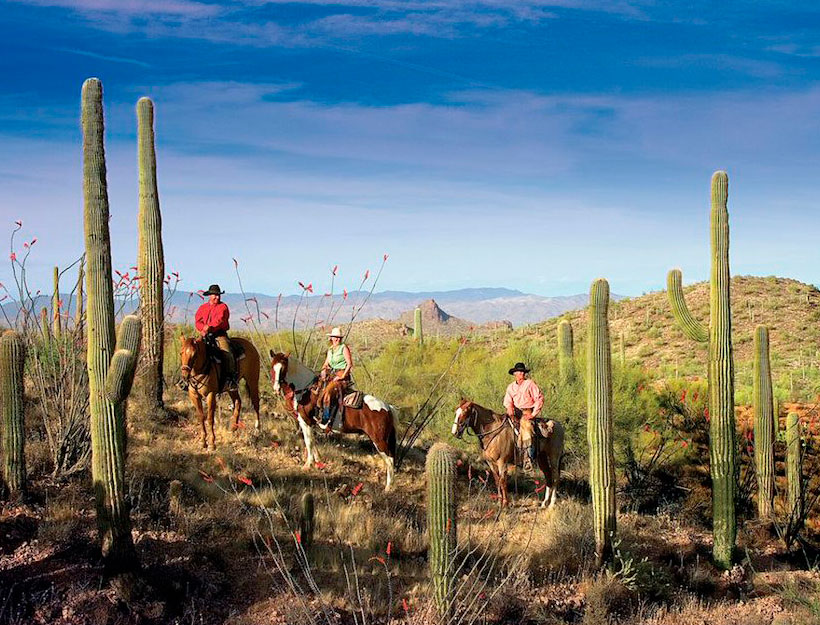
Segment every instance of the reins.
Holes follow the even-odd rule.
[[[205,350],[206,367],[204,372],[198,373],[193,373],[195,369],[190,365],[182,365],[180,369],[184,372],[187,368],[189,372],[189,376],[186,382],[199,394],[200,389],[207,384],[207,381],[210,376],[211,370],[213,363],[207,354],[207,350]]]
[[[499,426],[487,432],[480,432],[476,429],[477,411],[474,407],[473,409],[473,413],[467,425],[468,430],[472,430],[473,434],[478,440],[481,451],[485,450],[485,444],[484,439],[490,436],[494,437],[509,424],[510,428],[514,426],[508,416],[505,415],[504,418]]]

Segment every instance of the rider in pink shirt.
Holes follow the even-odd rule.
[[[531,470],[535,466],[537,450],[537,442],[535,437],[533,420],[539,415],[544,403],[543,393],[534,381],[526,377],[530,370],[520,361],[508,372],[515,377],[515,381],[508,385],[503,402],[508,416],[516,421],[520,417],[519,446],[528,449],[528,456],[525,460],[525,469]]]

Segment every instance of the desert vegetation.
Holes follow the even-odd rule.
[[[217,399],[216,450],[202,449],[194,410],[181,388],[180,335],[192,335],[190,326],[169,324],[164,298],[177,287],[179,275],[166,273],[161,220],[151,100],[137,102],[139,194],[137,265],[122,273],[111,266],[102,84],[91,78],[82,88],[83,171],[85,239],[76,256],[54,271],[54,294],[30,293],[26,271],[37,238],[19,244],[23,222],[12,225],[10,260],[14,284],[0,303],[5,329],[0,342],[0,390],[2,402],[3,506],[0,515],[0,623],[581,623],[589,624],[808,623],[820,621],[818,431],[820,379],[820,293],[813,287],[782,278],[730,277],[728,176],[717,171],[712,180],[712,270],[709,282],[684,287],[680,271],[669,272],[667,292],[612,302],[607,280],[594,280],[587,309],[513,330],[487,327],[443,338],[424,325],[419,307],[412,314],[413,328],[401,334],[356,319],[382,273],[366,271],[357,291],[365,294],[346,320],[302,281],[301,313],[317,320],[305,329],[285,319],[275,332],[263,332],[253,296],[232,334],[251,340],[263,358],[261,429],[231,426],[231,407],[225,395]],[[356,385],[398,407],[395,487],[384,492],[384,464],[365,436],[315,435],[320,461],[304,469],[304,437],[283,392],[276,392],[264,361],[274,349],[317,369],[324,355],[324,327],[341,323],[357,354]],[[462,397],[498,408],[513,362],[526,362],[546,394],[544,416],[562,423],[567,434],[557,505],[539,507],[545,484],[517,470],[511,484],[512,505],[502,511],[475,437],[452,437],[453,412]],[[69,270],[78,272],[69,294],[60,286]]]

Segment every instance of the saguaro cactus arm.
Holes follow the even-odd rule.
[[[773,407],[772,386],[769,351],[769,335],[767,327],[761,325],[756,328],[754,336],[754,374],[753,385],[755,466],[758,486],[758,513],[761,518],[769,518],[773,512],[775,490],[774,441],[776,429]]]
[[[673,315],[682,331],[691,339],[698,342],[704,342],[708,341],[708,328],[694,317],[687,306],[683,292],[682,283],[682,273],[680,269],[671,269],[667,276],[667,293]]]
[[[799,427],[799,415],[795,412],[788,412],[786,426],[786,465],[787,487],[787,499],[788,511],[791,521],[790,525],[799,525],[798,521],[802,515],[803,496],[802,491],[802,445]]]
[[[565,319],[559,322],[557,329],[558,334],[559,352],[559,374],[562,382],[567,383],[572,381],[575,376],[575,372],[573,354],[573,334],[572,327],[569,321]]]
[[[141,322],[139,317],[135,315],[129,315],[123,319],[118,333],[116,350],[111,360],[105,382],[105,391],[109,400],[115,403],[119,403],[125,400],[129,395],[134,379],[140,346],[141,332]]]

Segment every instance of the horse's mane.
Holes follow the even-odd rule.
[[[318,375],[294,356],[288,357],[288,367],[286,379],[288,383],[293,383],[296,389],[303,389],[310,385]]]

